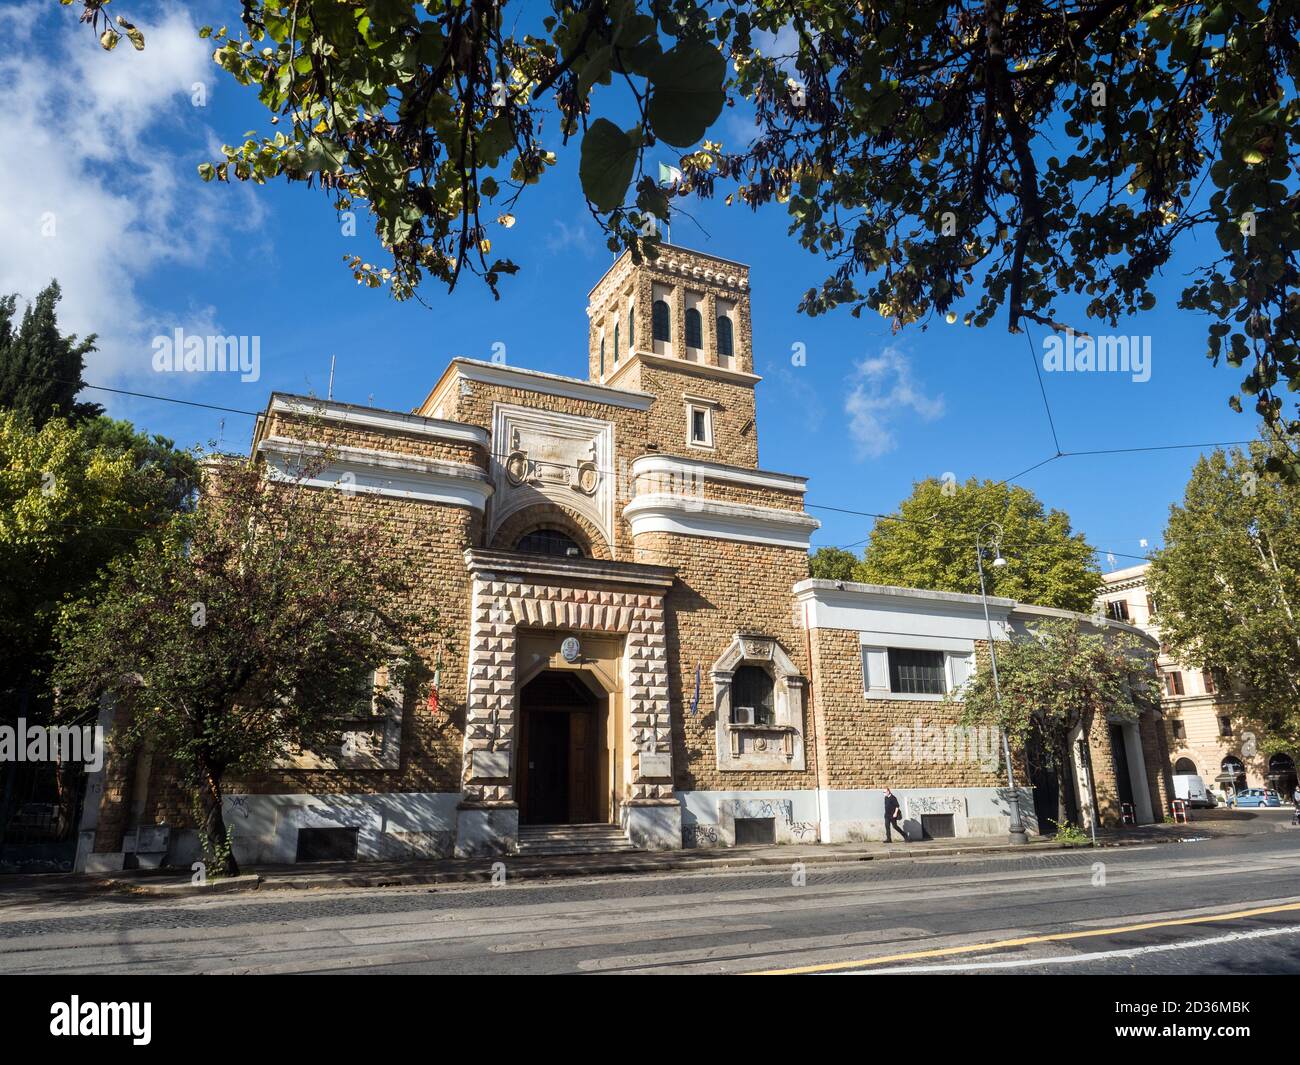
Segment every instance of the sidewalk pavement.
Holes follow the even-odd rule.
[[[343,862],[257,866],[244,869],[241,877],[195,885],[188,870],[131,870],[106,878],[72,874],[41,874],[0,876],[0,908],[18,897],[30,902],[35,894],[49,901],[116,891],[138,896],[180,897],[237,891],[302,890],[490,882],[496,863],[502,863],[509,881],[615,875],[690,872],[881,860],[910,860],[979,855],[1037,853],[1081,848],[1033,837],[1028,845],[1011,845],[1000,837],[992,839],[935,840],[888,844],[881,842],[749,846],[671,851],[531,856],[512,855],[493,858],[351,863]],[[1154,825],[1099,832],[1098,845],[1104,847],[1159,843],[1217,835],[1219,826]]]

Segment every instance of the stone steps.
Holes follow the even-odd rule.
[[[636,851],[619,826],[603,824],[521,825],[519,831],[519,852],[521,856],[621,853]]]

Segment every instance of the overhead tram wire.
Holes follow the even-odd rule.
[[[1100,449],[1085,451],[1061,451],[995,484],[1008,484],[1029,473],[1061,458],[1184,449],[1243,446],[1252,441],[1221,441],[1217,442],[1159,445],[1129,448]],[[205,403],[76,381],[38,374],[22,374],[28,379],[52,381],[132,397],[254,417],[260,417],[262,412]],[[918,524],[938,524],[893,515],[805,502],[805,507],[856,516]],[[1118,551],[1094,548],[1099,552],[1120,557],[1149,561],[1149,557]],[[1052,424],[1052,416],[1045,392],[1043,397],[1049,420]],[[599,469],[601,473],[616,477],[617,470]],[[856,546],[869,540],[869,536],[840,549]],[[557,463],[576,470],[581,467],[575,463]],[[664,455],[665,459],[671,460],[676,456]],[[1051,429],[1055,440],[1054,422]]]

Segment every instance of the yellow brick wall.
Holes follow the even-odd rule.
[[[946,764],[895,758],[894,728],[914,729],[914,721],[920,717],[923,727],[958,725],[958,716],[941,702],[866,699],[858,631],[818,628],[812,632],[814,698],[818,703],[818,719],[823,731],[827,770],[825,785],[833,788],[998,787],[1006,785],[1002,761],[991,773],[977,762],[963,761]],[[977,662],[984,661],[984,644],[977,644]]]
[[[793,623],[792,585],[807,575],[807,554],[800,550],[662,533],[644,533],[636,538],[636,562],[675,567],[679,576],[666,597],[670,703],[673,716],[675,787],[686,790],[746,790],[814,788],[816,766],[806,706],[803,727],[806,765],[805,771],[718,771],[712,686],[709,674],[713,663],[726,651],[737,631],[775,637],[806,678],[809,672],[803,630]],[[702,673],[699,712],[691,716],[690,708],[697,662]]]

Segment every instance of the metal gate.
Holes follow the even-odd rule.
[[[75,858],[79,825],[87,780],[83,763],[23,762],[0,763],[0,873],[71,871]]]

